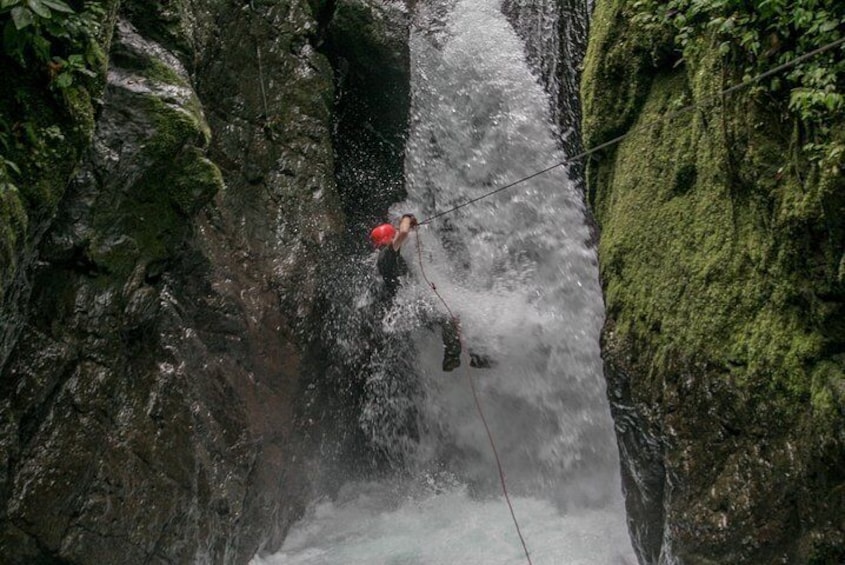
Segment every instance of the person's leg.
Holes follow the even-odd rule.
[[[441,328],[442,340],[444,348],[444,354],[442,366],[442,371],[451,371],[460,366],[461,362],[461,347],[458,323],[454,318],[446,318],[441,324]]]
[[[477,368],[484,368],[486,369],[493,368],[496,364],[488,355],[474,351],[470,349],[469,351],[470,361],[470,367]]]

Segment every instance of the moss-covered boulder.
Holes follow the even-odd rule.
[[[601,228],[600,258],[607,313],[603,347],[611,402],[617,426],[631,530],[640,559],[648,563],[838,563],[845,557],[845,497],[845,356],[843,253],[845,246],[845,179],[839,150],[845,142],[845,125],[840,118],[829,128],[815,128],[788,111],[785,104],[759,88],[718,95],[741,76],[720,55],[717,43],[703,41],[677,56],[670,31],[642,28],[634,18],[633,1],[597,1],[582,88],[585,144],[590,148],[627,132],[626,139],[595,156],[588,166],[589,199]],[[675,112],[692,104],[693,111]]]

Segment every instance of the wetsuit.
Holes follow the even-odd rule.
[[[395,296],[401,282],[399,278],[408,274],[408,268],[399,251],[393,249],[392,245],[382,250],[378,259],[377,268],[384,281],[384,293],[385,303],[389,303]],[[443,370],[450,371],[459,366],[461,350],[460,337],[457,326],[454,320],[445,318],[439,321],[444,349]]]
[[[394,250],[391,244],[381,251],[377,264],[378,270],[384,281],[384,291],[387,299],[392,300],[398,290],[400,283],[400,278],[408,274],[408,267],[398,250]]]

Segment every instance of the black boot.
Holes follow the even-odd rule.
[[[441,330],[444,349],[444,355],[442,365],[442,370],[446,372],[451,371],[460,366],[461,362],[461,347],[459,331],[455,320],[449,320],[443,324]]]
[[[495,367],[496,362],[488,356],[471,351],[469,352],[470,360],[470,367],[477,368],[482,368],[487,369]]]

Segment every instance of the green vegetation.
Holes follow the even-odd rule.
[[[105,12],[100,2],[86,2],[83,11],[77,12],[62,0],[0,0],[0,22],[3,28],[3,52],[21,67],[26,68],[36,65],[45,68],[49,74],[51,86],[60,89],[68,88],[73,82],[76,75],[84,75],[93,78],[99,61],[95,51],[89,48],[90,44],[100,33],[100,28]]]
[[[839,0],[668,0],[637,0],[633,4],[635,22],[649,32],[658,32],[668,27],[673,30],[675,47],[685,56],[692,50],[714,45],[727,62],[741,70],[747,79],[841,38],[845,32],[845,4]],[[845,61],[841,46],[788,71],[785,75],[771,77],[767,85],[772,92],[788,91],[790,108],[806,120],[830,122],[835,112],[845,110]]]
[[[584,140],[590,147],[636,127],[630,138],[587,167],[590,199],[602,228],[600,251],[608,314],[615,320],[618,337],[631,340],[648,357],[653,379],[668,374],[679,359],[702,364],[740,385],[774,391],[791,413],[809,403],[819,422],[830,420],[845,403],[843,302],[845,298],[845,224],[843,90],[845,49],[835,48],[760,85],[721,97],[719,91],[842,36],[845,3],[830,1],[773,2],[613,0],[610,16],[594,21],[593,38],[584,77]],[[701,105],[695,111],[666,121],[664,116],[689,103]]]
[[[86,2],[82,10],[78,12],[62,0],[0,0],[0,26],[3,32],[2,69],[7,72],[46,78],[48,88],[61,92],[64,105],[73,106],[80,96],[69,90],[78,76],[95,79],[98,71],[102,71],[105,57],[97,42],[102,32],[102,23],[107,12],[102,2]],[[0,192],[16,189],[11,177],[22,177],[21,167],[9,157],[18,150],[25,154],[39,153],[38,146],[48,137],[61,136],[59,129],[49,124],[44,127],[36,120],[20,120],[20,114],[33,94],[22,79],[17,89],[5,93],[9,99],[0,114]],[[13,84],[6,84],[8,91]]]
[[[651,537],[651,522],[658,514],[673,550],[683,562],[760,563],[784,559],[798,563],[842,563],[842,496],[841,461],[845,445],[845,123],[843,50],[842,45],[752,85],[723,95],[724,90],[840,38],[845,30],[845,3],[839,1],[597,0],[582,83],[584,144],[590,148],[627,132],[625,140],[593,157],[587,166],[588,197],[601,231],[599,254],[607,317],[603,351],[614,402],[624,409],[626,451],[635,477],[628,494],[629,508],[645,524],[634,536],[648,541],[645,550],[656,559],[666,538]],[[666,475],[648,482],[656,459]],[[642,446],[660,444],[660,454]],[[731,527],[715,526],[717,516]]]
[[[17,269],[21,252],[34,243],[28,239],[54,212],[81,152],[87,145],[94,128],[94,112],[92,97],[98,95],[105,83],[105,49],[110,33],[109,20],[115,9],[116,0],[66,2],[62,0],[0,0],[0,28],[3,34],[0,56],[0,76],[6,77],[0,89],[0,227],[0,299]]]
[[[82,151],[87,147],[94,129],[94,109],[92,98],[100,93],[105,82],[106,52],[116,2],[112,0],[68,2],[61,0],[0,0],[0,25],[4,32],[3,52],[0,56],[0,73],[15,77],[0,89],[0,295],[0,299],[28,248],[38,242],[32,240],[52,220]],[[127,276],[139,261],[162,261],[171,255],[189,227],[184,218],[195,213],[223,185],[219,169],[203,155],[211,137],[198,100],[192,97],[184,107],[163,102],[158,96],[140,94],[137,103],[153,134],[144,147],[145,170],[132,190],[116,206],[97,211],[94,221],[96,232],[86,252],[97,266],[110,275]],[[115,62],[152,81],[187,87],[186,80],[153,55],[138,57],[121,51]]]

